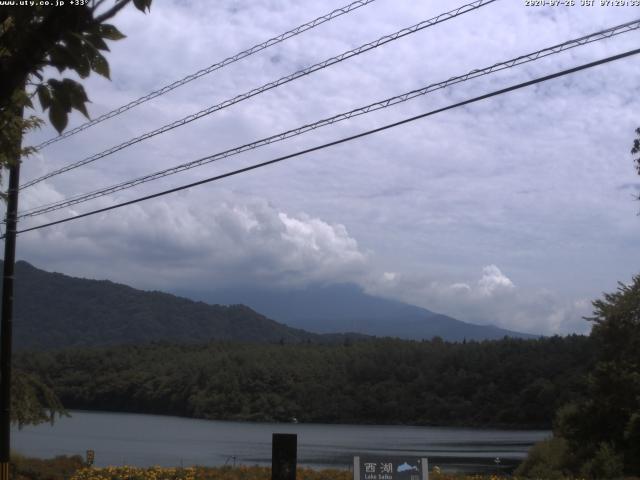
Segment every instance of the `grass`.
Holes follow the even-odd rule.
[[[26,457],[19,454],[11,454],[11,467],[10,471],[12,480],[66,480],[70,478],[80,469],[84,467],[83,459],[79,455],[73,456],[60,456],[50,459],[42,459]]]
[[[148,468],[122,467],[86,468],[78,471],[70,480],[271,480],[271,471],[270,467],[246,466],[237,467],[203,467],[169,468],[152,467]],[[297,468],[297,480],[351,480],[352,474],[345,470],[316,470],[304,468]]]

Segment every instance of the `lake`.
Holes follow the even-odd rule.
[[[84,454],[87,449],[95,450],[95,465],[175,466],[240,464],[251,465],[271,465],[271,437],[273,433],[294,433],[298,435],[298,465],[316,468],[350,468],[353,455],[400,455],[428,457],[431,466],[438,465],[445,471],[484,472],[496,469],[495,459],[500,458],[500,469],[510,469],[522,459],[531,445],[549,436],[549,431],[387,426],[254,423],[199,420],[166,416],[97,412],[71,411],[71,418],[57,419],[53,426],[49,424],[12,430],[12,449],[25,455],[46,458],[61,455]]]

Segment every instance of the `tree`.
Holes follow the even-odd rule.
[[[16,408],[12,408],[12,423],[16,424],[20,427],[27,425],[33,425],[48,422],[53,422],[56,414],[63,416],[68,415],[60,400],[50,386],[46,384],[36,375],[19,370],[13,371],[12,396],[12,403]]]
[[[110,74],[109,65],[102,52],[109,51],[106,41],[125,38],[114,25],[105,23],[131,2],[143,13],[150,8],[151,0],[117,0],[111,7],[105,5],[106,0],[76,2],[83,5],[42,5],[40,1],[31,6],[24,5],[4,6],[0,10],[0,175],[5,167],[16,171],[21,158],[34,152],[34,148],[22,146],[22,137],[29,130],[39,126],[44,122],[34,114],[24,118],[24,108],[34,108],[32,99],[36,96],[43,111],[48,111],[49,121],[60,134],[68,124],[68,114],[74,109],[89,117],[86,104],[89,100],[82,84],[70,78],[44,78],[46,70],[52,66],[61,74],[68,70],[77,73],[81,79],[88,77],[92,71],[107,78]],[[20,425],[52,420],[54,414],[64,412],[59,400],[50,388],[34,376],[24,373],[17,373],[11,385],[12,410],[11,421]],[[7,380],[10,376],[10,352],[8,360],[2,363]],[[14,205],[17,205],[17,189],[14,190]]]
[[[633,277],[631,284],[620,283],[617,291],[593,302],[594,316],[586,319],[594,323],[590,336],[596,350],[597,362],[587,378],[587,392],[583,399],[563,406],[557,413],[554,428],[554,438],[535,447],[520,468],[519,473],[526,476],[536,476],[532,472],[553,471],[555,475],[580,474],[594,478],[611,478],[625,475],[640,476],[640,275]],[[640,154],[640,127],[635,130],[636,136],[631,151],[634,156]],[[640,175],[640,156],[633,159],[636,170]]]
[[[624,474],[632,476],[640,476],[640,275],[634,277],[630,285],[620,283],[617,292],[604,295],[603,299],[594,301],[594,316],[588,319],[594,323],[591,335],[596,349],[597,363],[588,378],[588,390],[586,398],[581,401],[565,407],[559,412],[556,425],[556,434],[567,440],[569,454],[566,460],[569,467],[575,472],[598,478]]]
[[[0,13],[0,169],[9,166],[20,156],[33,153],[33,149],[21,147],[21,138],[26,131],[41,124],[37,117],[30,116],[23,120],[22,108],[33,108],[32,98],[37,97],[43,111],[48,111],[49,122],[61,133],[67,125],[69,114],[74,108],[88,117],[86,104],[89,100],[81,83],[69,78],[43,78],[46,67],[55,67],[61,74],[67,70],[75,71],[81,78],[86,78],[92,71],[109,79],[110,74],[109,65],[102,52],[109,50],[106,40],[118,40],[125,37],[116,27],[106,22],[132,1],[136,7],[143,12],[150,8],[151,0],[119,0],[109,9],[102,8],[106,0],[98,0],[83,5],[47,6],[3,6]]]
[[[634,155],[640,153],[640,127],[639,127],[635,129],[636,136],[639,138],[634,139],[633,144],[633,146],[631,152]],[[639,175],[640,173],[640,157],[634,159],[634,163],[636,164],[636,170],[637,168]]]
[[[631,150],[632,155],[636,155],[640,153],[640,127],[638,127],[635,131],[637,137],[633,142],[633,146]],[[639,175],[640,175],[640,156],[636,157],[634,160],[635,167]],[[640,195],[639,194],[638,199],[640,199]]]

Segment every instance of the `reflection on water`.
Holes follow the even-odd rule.
[[[83,454],[88,449],[95,449],[97,466],[129,464],[139,466],[160,465],[164,466],[191,465],[255,464],[271,465],[271,433],[296,433],[298,437],[298,464],[317,468],[330,467],[349,468],[354,455],[396,455],[429,457],[431,467],[437,465],[447,471],[483,471],[495,469],[494,458],[500,457],[500,468],[507,469],[518,463],[532,444],[547,437],[548,431],[517,431],[422,427],[302,424],[243,423],[200,420],[150,415],[73,411],[72,417],[57,420],[54,426],[43,425],[15,430],[13,436],[13,449],[26,455],[49,457],[64,454]]]

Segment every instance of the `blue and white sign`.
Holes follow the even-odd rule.
[[[403,457],[386,457],[356,456],[354,459],[354,480],[428,480],[428,458]]]

